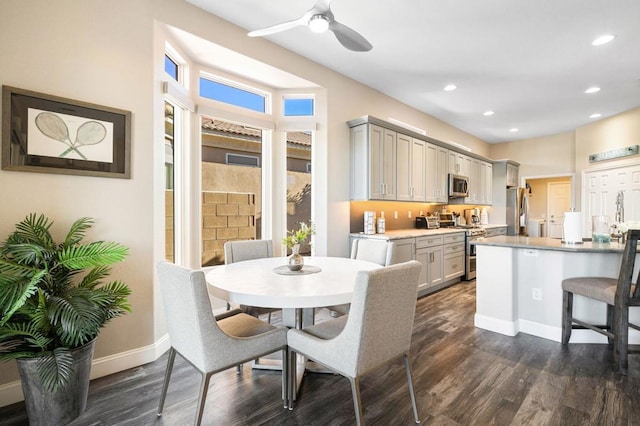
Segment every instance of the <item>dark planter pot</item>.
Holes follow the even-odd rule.
[[[74,358],[74,372],[68,384],[53,392],[48,391],[44,389],[37,371],[38,358],[26,358],[17,360],[29,423],[32,426],[51,425],[64,425],[76,418],[85,410],[87,399],[95,340],[71,351]]]

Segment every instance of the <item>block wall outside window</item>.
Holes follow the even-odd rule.
[[[224,264],[224,245],[225,241],[256,239],[256,215],[255,194],[249,193],[203,191],[202,196],[202,266],[208,266]]]

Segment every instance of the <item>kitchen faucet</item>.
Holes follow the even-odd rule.
[[[620,223],[624,222],[624,191],[620,190],[617,195],[616,204],[616,208],[615,221],[616,223]]]

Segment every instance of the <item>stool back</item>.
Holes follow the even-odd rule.
[[[637,299],[640,295],[640,286],[636,285],[632,295],[631,292],[631,286],[633,282],[638,283],[638,279],[640,279],[640,273],[636,280],[633,280],[633,275],[635,263],[637,247],[640,236],[640,229],[635,229],[627,231],[627,240],[625,246],[616,290],[615,303],[618,306],[625,306],[629,304],[630,298]]]

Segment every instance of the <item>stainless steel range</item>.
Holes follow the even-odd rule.
[[[471,280],[476,278],[476,246],[471,244],[471,242],[484,238],[486,233],[485,229],[472,225],[470,226],[458,226],[457,228],[465,229],[465,258],[466,262],[465,273],[465,280]]]

